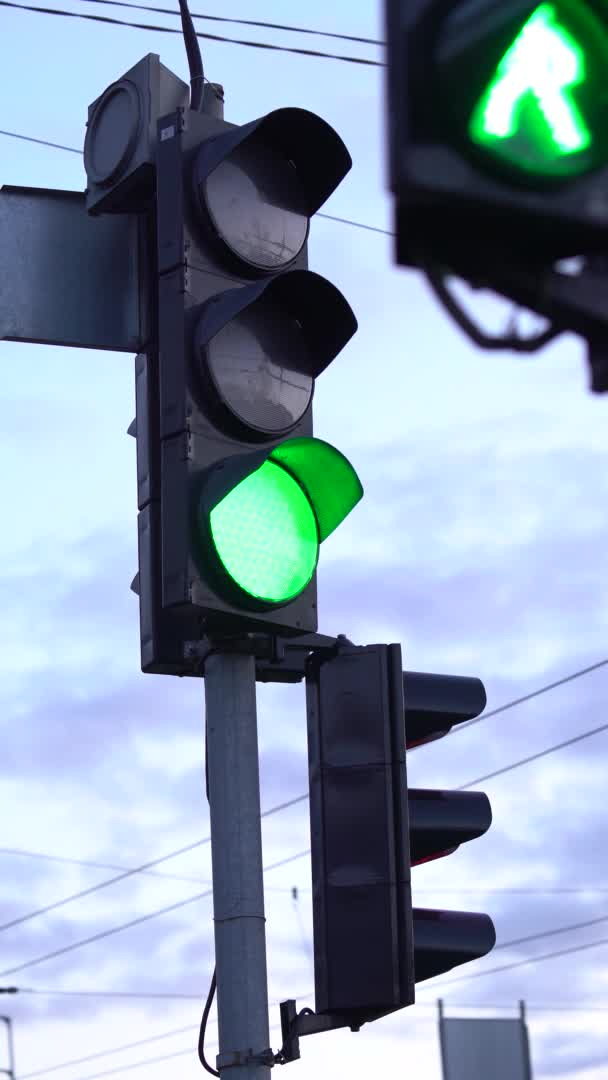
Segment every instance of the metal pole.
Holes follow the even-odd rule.
[[[15,1080],[15,1071],[14,1048],[12,1034],[12,1017],[2,1015],[0,1019],[6,1023],[7,1027],[7,1035],[9,1055],[9,1070],[0,1069],[0,1073],[5,1073],[13,1080]]]
[[[205,689],[208,781],[209,786],[219,1041],[218,1070],[231,1069],[230,1077],[242,1080],[269,1080],[270,1066],[250,1059],[269,1050],[268,1001],[256,704],[255,661],[251,656],[218,653],[210,656],[205,665]]]

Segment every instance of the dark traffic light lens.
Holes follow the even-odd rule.
[[[301,419],[308,408],[313,394],[314,380],[310,374],[311,360],[299,324],[277,306],[261,304],[246,309],[219,331],[202,350],[213,386],[221,402],[242,424],[258,433],[274,437],[289,432]]]
[[[295,260],[306,242],[309,223],[306,192],[293,164],[271,146],[256,140],[245,140],[220,162],[201,185],[201,193],[217,233],[233,254],[250,266],[264,272],[280,270]]]
[[[309,499],[291,474],[271,460],[266,460],[262,466],[239,483],[212,509],[209,520],[212,540],[224,570],[241,589],[257,600],[273,603],[286,603],[300,594],[310,582],[317,563],[319,548],[319,536],[316,518]]]
[[[514,169],[530,180],[556,180],[579,176],[608,162],[608,131],[605,120],[608,101],[605,74],[608,63],[608,27],[583,0],[557,0],[534,5],[504,3],[498,12],[495,4],[471,0],[456,7],[453,15],[445,22],[436,59],[446,79],[441,83],[445,103],[459,114],[460,134],[491,162]],[[470,28],[475,16],[475,34]]]

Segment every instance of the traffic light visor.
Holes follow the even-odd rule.
[[[205,140],[195,156],[192,177],[195,203],[209,219],[216,234],[230,253],[251,269],[260,273],[271,273],[292,265],[306,242],[310,218],[330,196],[352,166],[352,160],[340,137],[323,119],[308,111],[296,107],[276,110],[257,120]]]
[[[285,441],[271,451],[236,456],[211,473],[203,490],[200,507],[203,527],[207,523],[214,555],[231,584],[257,604],[285,604],[297,597],[309,584],[316,568],[320,543],[338,526],[362,496],[363,490],[355,470],[336,448],[318,439],[303,437]]]

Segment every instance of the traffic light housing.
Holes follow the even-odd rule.
[[[157,123],[159,117],[180,106],[187,107],[190,90],[188,86],[161,63],[158,55],[150,53],[109,86],[89,107],[84,149],[84,163],[87,176],[86,207],[89,214],[141,212],[145,205],[154,196]]]
[[[461,844],[484,834],[491,823],[491,807],[484,793],[407,789],[406,750],[447,734],[453,724],[472,718],[485,708],[485,690],[478,679],[403,672],[400,646],[373,645],[360,648],[346,643],[330,654],[318,653],[309,659],[306,673],[316,1010],[354,1028],[415,1002],[415,983],[487,954],[496,942],[492,920],[485,914],[420,909],[412,907],[411,866],[452,853]]]
[[[362,487],[354,469],[336,447],[313,437],[312,402],[315,381],[356,331],[356,318],[343,296],[327,279],[306,270],[309,220],[350,168],[351,160],[338,135],[318,117],[302,109],[281,109],[239,128],[215,116],[180,109],[159,121],[157,152],[158,351],[160,490],[157,541],[160,552],[160,604],[194,640],[212,632],[303,634],[317,629],[316,574],[319,546],[361,498]]]
[[[358,323],[347,301],[332,283],[306,268],[309,222],[353,165],[347,149],[335,131],[319,117],[300,108],[281,108],[240,127],[223,120],[223,88],[207,83],[200,111],[187,107],[188,88],[151,54],[114,83],[90,106],[85,148],[88,213],[125,214],[137,219],[144,274],[140,282],[140,302],[152,330],[136,361],[136,419],[128,431],[137,437],[139,569],[131,587],[139,595],[142,670],[181,675],[201,675],[210,635],[242,639],[255,634],[290,636],[314,633],[317,628],[316,573],[320,545],[355,506],[364,493],[355,469],[337,448],[313,435],[312,409],[315,381],[355,333]]]
[[[456,272],[480,272],[479,262],[526,258],[533,264],[604,251],[608,240],[608,135],[604,121],[604,76],[608,54],[608,16],[600,0],[500,0],[386,0],[390,185],[395,195],[399,263],[417,266],[441,260]]]

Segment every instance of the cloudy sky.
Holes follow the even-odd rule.
[[[12,1016],[18,1080],[53,1069],[62,1080],[83,1080],[107,1072],[160,1079],[169,1069],[185,1080],[201,1077],[196,1034],[214,963],[211,895],[156,916],[155,912],[205,892],[210,878],[209,816],[204,792],[203,687],[199,683],[140,673],[137,601],[128,587],[136,567],[135,443],[125,434],[134,412],[132,356],[0,342],[3,515],[0,573],[1,741],[0,865],[1,927],[121,872],[192,844],[191,851],[62,907],[1,930],[0,986],[17,985],[23,992],[0,1000],[0,1012]],[[342,448],[361,474],[366,498],[324,547],[319,575],[320,630],[348,634],[355,642],[401,642],[406,669],[478,675],[486,683],[489,711],[606,658],[608,621],[605,543],[607,399],[590,395],[582,345],[568,335],[533,358],[477,352],[448,320],[416,274],[394,267],[389,237],[318,218],[311,231],[310,264],[341,288],[358,315],[359,333],[317,384],[316,432]],[[354,1034],[344,1030],[304,1040],[294,1075],[367,1077],[378,1065],[426,1080],[440,1080],[436,1000],[445,998],[447,1016],[515,1016],[520,998],[527,1002],[535,1076],[595,1080],[606,1076],[607,955],[604,732],[486,782],[495,819],[490,833],[450,858],[413,872],[418,905],[487,911],[495,921],[499,944],[597,920],[596,924],[511,946],[419,989],[417,1005]],[[183,78],[188,72],[180,36],[1,8],[0,129],[80,149],[88,104],[149,51]],[[392,225],[384,162],[383,69],[203,41],[206,74],[226,87],[226,119],[241,124],[283,105],[303,106],[324,116],[342,135],[354,159],[352,171],[324,209],[329,213],[388,230]],[[608,666],[411,754],[409,778],[417,786],[456,787],[604,724]],[[289,995],[312,1007],[310,862],[305,855],[265,875],[272,1046],[280,1046],[278,1002]],[[258,701],[263,809],[305,793],[307,778],[304,687],[259,686]],[[297,3],[230,1],[226,14],[381,39],[381,6],[369,0]],[[0,184],[82,190],[85,182],[80,156],[0,134]],[[305,800],[263,821],[265,865],[305,852],[310,842]],[[201,22],[211,33],[383,60],[381,48],[272,30]],[[171,27],[178,19],[71,0],[54,6]],[[504,302],[475,295],[473,302],[487,325],[498,328],[509,311]],[[107,931],[105,936],[40,963],[37,958]],[[216,1055],[215,1007],[208,1031],[208,1057]]]

